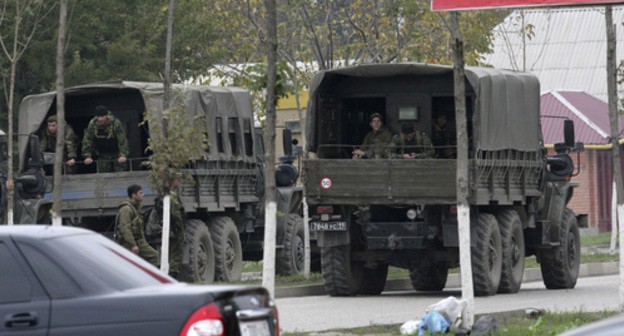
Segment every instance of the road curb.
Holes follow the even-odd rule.
[[[275,298],[298,297],[320,295],[326,295],[323,285],[314,285],[310,286],[279,287],[275,288]],[[606,275],[619,274],[619,262],[606,262],[602,263],[598,263],[580,264],[579,277],[588,277]],[[385,287],[385,291],[393,291],[412,290],[410,279],[395,279],[388,280]],[[539,281],[542,281],[541,272],[539,268],[530,268],[525,270],[523,278],[523,283]],[[456,272],[448,276],[445,288],[452,288],[461,287],[460,276]]]

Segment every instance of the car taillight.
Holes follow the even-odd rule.
[[[457,215],[458,210],[456,206],[452,206],[451,205],[450,210],[451,215]]]
[[[280,336],[279,316],[279,315],[278,311],[277,306],[273,305],[273,307],[275,314],[275,334],[276,336]]]
[[[179,335],[181,336],[221,336],[225,335],[223,317],[217,305],[213,303],[202,307],[195,311],[188,319]]]
[[[333,214],[334,208],[333,210],[333,206],[317,206],[316,210],[317,214]]]

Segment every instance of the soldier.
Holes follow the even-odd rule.
[[[443,113],[438,113],[434,118],[434,123],[432,129],[432,142],[435,147],[436,154],[438,158],[450,159],[455,157],[455,152],[456,140],[455,135],[448,125],[447,120],[447,116]]]
[[[65,124],[64,132],[65,150],[63,155],[63,159],[67,167],[66,170],[67,173],[75,173],[76,153],[76,146],[75,141],[76,137],[74,131],[70,125]],[[57,119],[56,115],[53,115],[47,118],[47,129],[39,136],[40,144],[40,151],[43,155],[44,152],[56,152]]]
[[[171,205],[170,212],[171,218],[170,225],[171,225],[170,229],[173,234],[170,234],[169,243],[170,247],[169,270],[169,274],[173,277],[177,279],[182,269],[182,259],[185,240],[185,233],[184,226],[185,214],[183,206],[179,196],[179,190],[181,183],[179,176],[174,178],[171,184],[170,193]]]
[[[388,129],[383,126],[382,116],[378,113],[373,113],[370,118],[370,126],[372,129],[365,137],[360,149],[355,149],[352,153],[354,159],[365,158],[363,157],[376,159],[383,158],[386,154],[386,149],[392,138],[392,134]]]
[[[93,163],[94,156],[98,161],[99,172],[108,172],[124,170],[123,164],[127,161],[128,149],[128,142],[124,130],[120,121],[113,116],[105,106],[101,105],[96,107],[95,112],[95,117],[90,121],[84,134],[82,152],[85,165],[89,165]]]
[[[141,205],[144,195],[142,187],[138,185],[134,184],[127,187],[127,192],[129,199],[120,204],[116,220],[116,231],[119,233],[117,239],[118,243],[157,267],[159,263],[159,256],[157,251],[147,243],[144,231],[144,223],[141,214]]]
[[[391,144],[388,148],[387,157],[394,158],[416,159],[419,158],[431,158],[435,156],[435,151],[429,138],[426,133],[415,130],[414,125],[409,123],[405,123],[401,125],[402,132],[398,135],[395,135],[392,140]]]

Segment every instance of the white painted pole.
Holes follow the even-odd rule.
[[[169,273],[169,246],[170,224],[170,215],[171,199],[169,193],[163,197],[163,222],[162,233],[161,256],[161,262],[160,269],[165,273]]]
[[[265,232],[264,241],[263,262],[262,285],[268,290],[271,297],[274,298],[275,286],[275,260],[276,238],[276,217],[277,211],[276,202],[273,201],[266,204],[265,215]]]
[[[620,254],[619,263],[619,293],[620,311],[624,311],[624,258],[621,256],[624,256],[624,225],[619,225],[619,256]],[[624,223],[624,204],[619,204],[617,208],[618,212],[618,219],[619,223]]]
[[[463,326],[470,328],[474,325],[474,293],[472,277],[471,252],[470,218],[470,207],[466,205],[458,205],[458,230],[459,240],[460,262],[460,268],[462,295],[462,299],[466,300],[467,304],[462,313],[462,322]]]
[[[618,210],[617,199],[616,182],[614,178],[612,191],[611,208],[611,223],[612,227],[611,230],[610,253],[614,255],[616,250],[617,244],[618,222]]]
[[[311,259],[310,242],[309,219],[309,210],[307,202],[306,197],[303,197],[302,204],[303,202],[303,214],[304,236],[304,276],[306,279],[310,279],[311,265]]]

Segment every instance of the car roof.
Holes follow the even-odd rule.
[[[45,225],[27,225],[21,224],[19,225],[0,225],[0,236],[23,237],[42,239],[54,238],[74,234],[93,234],[94,232],[86,229],[73,227]]]

